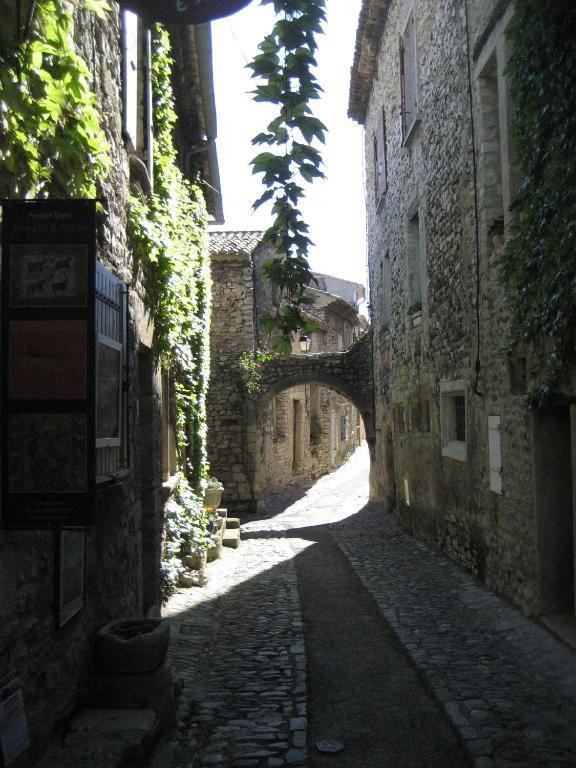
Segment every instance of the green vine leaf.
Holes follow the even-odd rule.
[[[276,314],[263,320],[264,329],[274,335],[273,348],[281,354],[290,355],[292,336],[308,322],[300,310],[310,302],[305,290],[313,278],[308,261],[308,253],[313,241],[307,236],[308,226],[302,219],[299,204],[305,193],[303,185],[323,177],[321,154],[314,143],[325,143],[326,126],[312,114],[310,103],[319,98],[322,90],[315,77],[313,70],[316,64],[317,35],[322,33],[325,19],[325,0],[262,0],[263,5],[272,4],[277,18],[272,31],[259,45],[259,52],[248,66],[257,84],[253,92],[254,99],[275,105],[279,112],[263,132],[254,137],[253,145],[268,145],[271,150],[281,148],[281,153],[270,151],[261,152],[252,161],[252,173],[261,174],[265,192],[254,202],[253,209],[272,201],[273,223],[264,235],[264,241],[273,245],[278,256],[264,265],[263,273],[277,288]]]
[[[4,194],[15,197],[62,195],[87,198],[96,197],[98,180],[107,178],[110,166],[109,148],[103,131],[96,98],[90,87],[91,77],[87,66],[75,49],[73,17],[69,4],[63,0],[37,0],[33,22],[27,39],[9,48],[0,55],[0,171],[11,181]],[[101,0],[84,0],[87,8],[102,16],[108,6]]]

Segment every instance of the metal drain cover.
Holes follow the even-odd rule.
[[[344,744],[340,741],[333,739],[322,739],[316,742],[316,747],[320,753],[336,753],[342,751],[344,748]]]

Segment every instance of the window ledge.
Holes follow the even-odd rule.
[[[467,462],[466,442],[453,441],[442,447],[442,456],[451,459],[462,462]]]
[[[130,476],[130,469],[120,469],[113,473],[98,475],[96,477],[96,485],[98,491],[114,485],[117,485],[125,481]]]
[[[417,310],[409,315],[410,327],[412,328],[421,330],[422,328],[423,317],[422,316],[422,310]]]

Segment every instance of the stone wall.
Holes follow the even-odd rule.
[[[228,505],[235,501],[250,502],[254,498],[253,481],[253,459],[247,442],[251,440],[246,427],[246,406],[240,383],[238,362],[243,352],[254,349],[255,328],[253,319],[254,309],[253,270],[249,253],[236,251],[223,254],[213,253],[212,262],[213,305],[210,341],[211,359],[210,382],[207,401],[208,427],[208,459],[211,473],[224,484],[223,504]]]
[[[511,218],[508,208],[514,193],[514,175],[510,165],[513,149],[508,138],[509,100],[505,69],[505,27],[510,17],[510,5],[495,0],[469,3],[469,45],[463,4],[452,0],[382,1],[381,38],[374,43],[375,61],[370,89],[353,87],[355,115],[362,115],[358,94],[365,93],[366,161],[369,268],[374,336],[374,372],[376,403],[376,491],[391,507],[395,496],[399,518],[409,529],[433,543],[528,612],[547,611],[537,573],[544,561],[537,531],[549,509],[538,510],[533,489],[533,419],[520,396],[525,386],[515,386],[511,372],[514,364],[505,354],[507,318],[496,266]],[[415,14],[419,87],[419,118],[413,132],[403,141],[401,124],[399,39],[412,8]],[[383,109],[386,129],[386,191],[376,198],[373,141]],[[465,400],[465,441],[448,439],[459,395]],[[410,309],[417,243],[420,250],[421,311]],[[471,50],[471,94],[466,51]],[[554,576],[569,580],[568,572]]]
[[[370,354],[365,342],[342,361],[340,355],[302,355],[296,340],[292,358],[279,358],[261,368],[262,383],[259,393],[244,398],[238,379],[238,361],[243,352],[270,349],[270,339],[263,331],[258,319],[274,311],[274,288],[262,275],[262,263],[275,255],[272,248],[260,244],[262,232],[214,232],[211,237],[213,300],[211,336],[211,375],[208,399],[208,449],[210,470],[225,486],[223,503],[233,509],[254,509],[259,500],[290,485],[303,485],[339,466],[364,437],[363,426],[358,427],[357,407],[361,409],[363,418],[371,418],[372,400]],[[355,312],[346,304],[338,312],[319,311],[322,330],[312,334],[313,349],[336,350],[340,338],[343,346],[352,342]],[[341,425],[345,416],[349,425],[348,439],[341,439]],[[319,434],[311,440],[312,415]]]
[[[129,295],[128,404],[130,444],[130,467],[114,480],[98,487],[95,524],[86,530],[85,608],[60,629],[57,625],[55,610],[56,598],[57,532],[0,531],[0,679],[15,671],[22,684],[32,746],[14,765],[29,766],[38,758],[51,734],[75,708],[83,678],[95,664],[90,640],[98,626],[114,619],[159,610],[158,576],[162,515],[162,491],[160,425],[160,378],[151,352],[152,326],[144,308],[144,293],[126,245],[126,204],[129,186],[129,167],[122,132],[121,63],[119,13],[115,3],[102,20],[83,10],[77,20],[77,43],[94,76],[93,85],[99,104],[112,157],[110,176],[99,184],[98,196],[105,201],[105,214],[98,218],[97,255],[101,263],[132,287]],[[150,364],[143,368],[146,357]]]

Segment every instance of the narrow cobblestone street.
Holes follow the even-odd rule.
[[[576,766],[576,657],[543,629],[483,587],[477,580],[401,530],[377,505],[367,503],[367,451],[363,447],[338,471],[320,480],[307,492],[293,492],[274,498],[263,515],[245,520],[242,527],[243,545],[209,566],[209,586],[178,591],[165,610],[172,624],[171,659],[181,686],[176,734],[159,752],[153,767],[194,768],[205,766],[272,768],[288,765],[353,767],[486,768]],[[342,740],[345,749],[337,754],[320,754],[315,745],[319,739]]]

